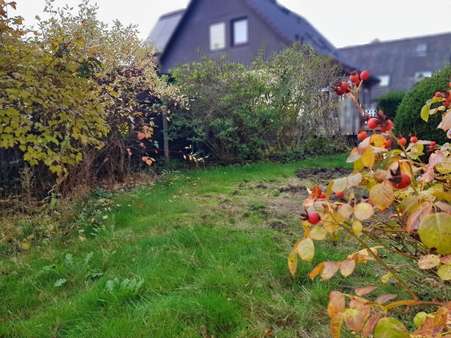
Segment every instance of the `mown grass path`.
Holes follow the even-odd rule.
[[[170,174],[153,187],[115,195],[113,212],[105,215],[105,225],[83,241],[77,239],[34,248],[26,255],[0,260],[0,337],[261,337],[272,333],[278,337],[328,337],[325,307],[329,291],[344,280],[336,278],[326,283],[308,280],[306,274],[318,260],[343,258],[345,250],[341,247],[321,245],[314,263],[301,265],[298,279],[291,279],[287,271],[286,257],[292,243],[300,233],[298,217],[304,192],[289,188],[299,183],[294,174],[300,167],[336,167],[344,164],[342,155],[286,164],[263,163],[251,165],[214,168]],[[345,283],[358,285],[369,275],[365,268],[360,268],[355,277]]]

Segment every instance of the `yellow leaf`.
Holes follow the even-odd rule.
[[[313,240],[310,238],[304,238],[297,246],[297,252],[301,259],[305,261],[311,261],[314,257],[315,252],[315,248]]]
[[[374,134],[371,136],[370,143],[376,147],[384,147],[386,140],[381,134]]]
[[[438,270],[437,273],[440,278],[445,281],[450,281],[451,279],[451,265],[441,265]]]
[[[321,226],[320,225],[316,225],[315,228],[314,226],[310,232],[309,237],[310,238],[314,240],[320,241],[325,239],[327,235],[327,231]]]
[[[363,230],[363,226],[361,222],[357,220],[355,220],[352,225],[352,229],[354,233],[357,237],[360,237],[362,234]]]
[[[292,250],[289,255],[288,258],[288,267],[291,275],[294,277],[297,271],[298,261],[297,253],[293,250]]]
[[[363,165],[368,168],[372,168],[374,166],[376,159],[375,153],[373,151],[369,146],[364,152],[362,155],[361,160]]]
[[[332,291],[329,295],[329,301],[327,309],[328,314],[329,318],[333,318],[334,317],[338,314],[344,311],[346,306],[345,301],[345,297],[343,293],[336,291]]]
[[[361,221],[367,220],[368,219],[372,217],[374,213],[374,210],[372,206],[368,203],[360,203],[356,205],[354,209],[354,214],[357,219]]]
[[[390,207],[394,200],[394,193],[393,188],[391,184],[387,182],[383,182],[375,185],[370,189],[369,194],[369,200],[374,206],[382,211]]]

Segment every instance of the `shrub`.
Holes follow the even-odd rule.
[[[304,236],[296,242],[288,257],[288,267],[292,275],[296,275],[299,260],[313,262],[318,241],[330,240],[334,241],[352,239],[359,245],[360,250],[350,254],[338,261],[331,260],[320,262],[308,274],[311,280],[318,278],[327,281],[338,275],[345,277],[352,275],[358,266],[369,263],[378,264],[386,273],[380,277],[380,284],[394,283],[401,294],[380,293],[375,297],[377,286],[371,285],[350,290],[349,285],[343,287],[345,291],[334,291],[330,293],[327,311],[330,318],[330,337],[340,338],[344,329],[358,337],[416,337],[427,338],[451,335],[449,320],[451,313],[448,288],[451,279],[451,221],[449,188],[451,176],[451,157],[449,142],[439,146],[436,142],[424,140],[398,143],[398,139],[392,131],[393,123],[383,114],[377,114],[377,126],[371,135],[364,138],[352,151],[347,161],[353,164],[354,169],[351,175],[333,180],[324,187],[317,185],[308,190],[309,196],[304,200],[301,221]],[[428,121],[432,115],[441,121],[438,127],[451,138],[451,82],[448,89],[437,93],[421,109],[421,120]],[[358,89],[345,94],[357,102]],[[403,325],[410,314],[414,325]],[[440,291],[433,294],[423,292],[432,288]],[[415,312],[400,311],[401,308],[415,309]],[[426,312],[417,312],[417,307],[423,307]],[[409,298],[397,300],[400,295]]]
[[[445,142],[445,133],[441,130],[437,129],[437,125],[440,123],[440,119],[438,115],[432,117],[430,123],[425,123],[421,119],[420,112],[424,104],[429,98],[433,96],[436,91],[441,90],[446,90],[449,82],[451,81],[451,66],[447,66],[442,70],[434,74],[431,78],[427,78],[418,83],[413,89],[406,94],[399,107],[396,116],[395,122],[396,128],[396,132],[404,135],[415,134],[420,138],[434,140],[438,142]]]
[[[162,109],[168,110],[182,101],[174,89],[158,76],[152,50],[141,42],[134,26],[124,26],[116,21],[111,28],[97,19],[97,8],[84,0],[75,14],[70,7],[55,9],[51,1],[46,4],[47,19],[39,19],[38,30],[31,32],[24,31],[21,17],[8,17],[8,7],[15,7],[15,3],[0,1],[0,111],[0,151],[19,154],[23,165],[15,165],[23,170],[31,170],[32,189],[35,193],[60,192],[69,191],[79,183],[92,184],[97,179],[122,180],[131,169],[142,169],[153,164],[158,145],[153,141],[154,121]],[[0,182],[13,181],[12,177],[3,177],[3,169]]]
[[[396,113],[397,110],[403,99],[405,95],[405,93],[400,91],[392,91],[378,98],[377,102],[378,106],[378,110],[382,110],[386,116],[392,119],[395,119]]]
[[[193,144],[196,151],[204,152],[220,162],[233,162],[268,158],[299,149],[304,140],[314,135],[334,135],[338,133],[338,117],[331,112],[336,111],[336,100],[322,91],[339,72],[339,68],[328,58],[317,55],[312,49],[296,45],[265,61],[259,58],[249,67],[223,59],[217,60],[205,59],[199,62],[181,66],[173,70],[172,74],[182,94],[190,98],[190,110],[178,112],[173,115],[170,133],[174,143],[183,143],[183,136],[187,139],[185,146]]]

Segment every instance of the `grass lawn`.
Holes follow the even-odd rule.
[[[286,164],[264,163],[171,173],[151,188],[140,188],[131,192],[114,194],[114,210],[103,215],[104,226],[88,229],[85,241],[75,238],[31,249],[27,254],[0,259],[0,337],[260,337],[273,335],[279,337],[328,337],[326,307],[329,290],[336,288],[362,286],[374,272],[374,266],[359,267],[355,276],[349,279],[335,278],[328,282],[310,281],[306,275],[319,260],[342,259],[351,248],[322,243],[314,263],[300,265],[300,274],[293,280],[288,274],[286,257],[293,242],[301,235],[298,217],[304,192],[295,189],[303,181],[295,178],[295,171],[302,167],[334,167],[344,165],[344,156],[333,156]]]

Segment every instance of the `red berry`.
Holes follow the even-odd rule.
[[[335,87],[335,93],[339,96],[343,95],[344,93],[342,89],[341,85],[339,85]]]
[[[344,199],[345,197],[345,193],[343,192],[339,192],[335,193],[335,194],[338,199]]]
[[[407,139],[404,137],[402,137],[398,139],[398,144],[404,147],[407,143]]]
[[[357,72],[353,72],[350,76],[350,79],[353,84],[358,85],[359,85],[361,80],[360,81],[360,77],[358,73]]]
[[[417,143],[418,142],[418,138],[415,136],[411,136],[410,141],[412,143]]]
[[[363,81],[367,81],[369,78],[369,72],[366,70],[365,70],[361,72],[360,75],[360,79]]]
[[[368,133],[365,131],[360,131],[357,136],[358,140],[361,142],[365,140],[368,136]]]
[[[373,129],[377,128],[379,124],[379,120],[376,118],[370,118],[368,121],[368,128]]]
[[[403,189],[409,186],[411,182],[411,179],[409,175],[405,174],[400,174],[402,175],[393,178],[392,181],[393,186],[397,189]]]
[[[320,215],[316,212],[309,212],[308,215],[308,220],[310,224],[314,225],[319,223],[321,219]]]
[[[349,93],[350,91],[350,87],[348,83],[349,82],[343,81],[342,81],[340,85],[341,89],[342,92],[345,93]]]
[[[385,132],[391,131],[393,129],[394,125],[392,121],[393,120],[387,120],[384,124],[382,128],[382,131]]]
[[[384,143],[384,147],[387,149],[391,148],[392,144],[392,140],[390,139],[386,139]]]

